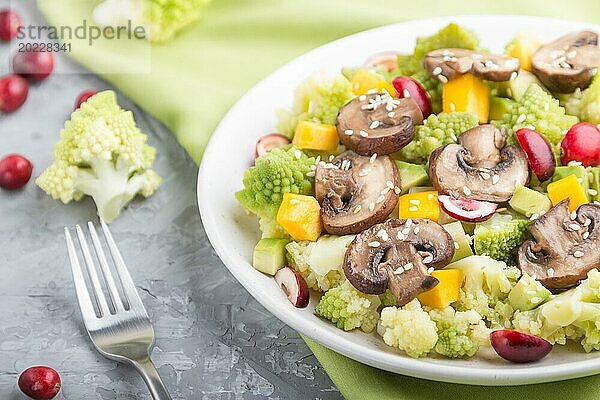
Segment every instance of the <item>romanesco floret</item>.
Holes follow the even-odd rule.
[[[335,324],[339,328],[347,331],[359,328],[365,332],[371,332],[376,327],[379,316],[377,310],[380,304],[379,296],[375,295],[369,295],[362,293],[353,287],[350,282],[346,280],[338,286],[326,291],[315,309],[315,313],[319,316],[328,320]]]
[[[386,307],[381,310],[381,317],[377,327],[377,331],[387,345],[398,348],[406,352],[407,355],[415,358],[426,356],[435,346],[438,340],[437,328],[435,323],[427,312],[422,309],[421,305],[417,299],[414,299],[403,307]]]
[[[422,85],[430,100],[433,114],[439,114],[442,109],[442,86],[440,82],[436,79],[430,76],[425,70],[421,70],[410,76]]]
[[[106,222],[112,222],[126,205],[138,194],[149,198],[161,183],[161,178],[150,168],[155,158],[155,150],[146,144],[147,136],[141,132],[135,123],[132,112],[121,109],[117,103],[115,93],[111,91],[104,91],[93,96],[78,109],[72,113],[70,121],[66,122],[60,134],[61,138],[54,148],[54,163],[35,181],[43,190],[54,198],[66,203],[79,200],[85,195],[91,196],[96,204],[99,216]]]
[[[291,242],[286,247],[288,260],[292,267],[300,273],[305,279],[309,287],[314,290],[323,292],[338,285],[345,279],[342,269],[342,265],[345,253],[347,248],[354,238],[354,235],[341,236],[327,235],[323,235],[315,242],[301,241],[303,242]]]
[[[527,228],[531,222],[529,219],[522,218],[515,215],[507,214],[495,213],[491,218],[483,222],[477,223],[474,232],[474,250],[477,255],[487,255],[494,259],[506,262],[510,265],[516,265],[516,254],[519,247],[528,236],[528,232]]]
[[[488,326],[506,328],[510,328],[510,320],[514,311],[507,300],[507,296],[516,283],[520,275],[520,271],[515,267],[508,267],[504,262],[495,260],[487,256],[471,256],[450,264],[447,268],[461,269],[464,276],[463,284],[459,292],[459,301],[453,304],[457,311],[476,310],[487,322]]]
[[[355,97],[349,81],[343,75],[336,75],[330,76],[325,73],[316,73],[311,76],[296,89],[294,96],[294,102],[292,108],[288,110],[278,110],[278,120],[277,127],[280,133],[287,135],[292,138],[298,121],[307,120],[320,122],[326,124],[335,124],[338,112],[343,106]]]
[[[93,18],[96,23],[102,26],[126,26],[129,20],[134,27],[142,26],[148,30],[148,39],[154,42],[165,42],[173,38],[178,32],[194,22],[200,17],[202,9],[209,4],[211,0],[106,0],[95,7],[93,14]]]
[[[513,318],[514,328],[534,335],[540,336],[552,343],[564,344],[569,340],[579,340],[585,351],[600,350],[600,272],[594,268],[588,274],[587,279],[583,280],[578,286],[555,296],[539,307],[530,311],[517,311]]]
[[[236,193],[236,197],[242,206],[251,212],[260,216],[273,217],[279,208],[284,193],[312,194],[314,178],[307,176],[315,162],[314,158],[307,156],[293,146],[288,149],[273,149],[255,160],[255,165],[245,172],[243,180],[244,188]]]
[[[600,75],[597,75],[594,79],[589,87],[581,92],[577,91],[569,96],[569,99],[566,101],[565,106],[566,112],[571,115],[577,116],[582,121],[589,122],[595,124],[600,124]]]
[[[261,238],[290,238],[290,236],[287,232],[276,220],[276,216],[268,215],[263,215],[259,217],[259,228],[261,232]]]
[[[427,163],[430,155],[434,150],[444,145],[457,142],[459,136],[464,132],[478,125],[478,120],[472,113],[453,112],[455,113],[441,113],[437,115],[433,114],[428,117],[423,124],[416,127],[415,139],[397,153],[398,157],[409,162],[422,164]]]
[[[415,73],[422,69],[422,61],[425,55],[429,52],[437,49],[448,48],[458,48],[473,49],[477,48],[479,41],[473,31],[466,29],[455,23],[451,23],[446,26],[431,36],[425,37],[418,37],[416,41],[416,45],[412,56],[401,55],[398,59],[399,74],[407,76]]]
[[[388,289],[387,288],[385,292],[384,293],[379,295],[379,297],[381,301],[381,306],[384,307],[397,306],[397,300],[395,295]]]
[[[450,306],[443,309],[433,309],[429,311],[430,318],[436,322],[438,333],[438,340],[435,347],[435,351],[440,354],[450,358],[469,357],[473,356],[481,346],[489,344],[489,334],[491,331],[486,325],[481,316],[474,310],[460,311],[456,311]]]
[[[549,94],[537,84],[530,84],[522,98],[505,114],[502,120],[494,123],[510,132],[509,141],[515,144],[514,132],[526,126],[530,126],[545,137],[551,144],[554,152],[558,155],[560,152],[559,146],[567,130],[578,121],[577,117],[565,114],[565,109],[559,105],[559,101]]]

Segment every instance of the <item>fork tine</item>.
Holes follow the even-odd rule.
[[[76,229],[78,237],[82,250],[94,292],[97,304],[100,312],[100,317],[105,316],[110,314],[110,312],[102,287],[98,278],[97,271],[88,246],[87,241],[80,226],[76,224]]]
[[[111,300],[116,312],[124,311],[124,307],[119,294],[111,271],[108,264],[107,259],[102,247],[103,247],[100,241],[93,223],[89,220],[88,224],[96,254],[97,254],[105,281],[107,284]]]
[[[115,266],[121,281],[125,295],[130,306],[130,310],[135,309],[142,312],[147,315],[145,308],[140,298],[134,283],[118,248],[106,223],[101,218],[100,222],[113,258]]]
[[[68,228],[65,227],[64,230],[71,266],[72,273],[74,280],[77,298],[84,321],[87,325],[87,320],[96,319],[96,315],[85,281],[83,274],[71,235]]]

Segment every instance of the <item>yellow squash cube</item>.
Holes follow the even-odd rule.
[[[569,207],[570,211],[575,211],[582,205],[588,203],[587,196],[577,177],[573,174],[568,176],[555,182],[550,183],[547,188],[548,194],[553,206],[555,206],[563,200],[570,199],[570,203]]]
[[[482,80],[472,75],[467,73],[458,78],[454,79],[443,85],[442,99],[443,103],[443,112],[449,113],[452,112],[468,112],[476,114],[480,123],[487,123],[489,118],[490,102],[490,91],[488,85]]]
[[[296,127],[293,142],[299,149],[305,149],[321,151],[332,151],[336,150],[339,144],[339,138],[337,129],[334,125],[330,125],[307,121],[300,121]]]
[[[383,93],[384,88],[391,96],[396,97],[396,91],[392,85],[386,81],[378,74],[367,69],[359,69],[351,80],[351,87],[354,94],[358,96],[365,94],[370,90],[377,89],[378,93]]]
[[[527,34],[518,34],[506,48],[507,54],[518,59],[520,63],[520,68],[530,72],[532,71],[532,57],[533,55],[541,45],[541,43],[537,37]]]
[[[276,217],[277,221],[288,233],[294,240],[298,241],[302,240],[315,241],[319,238],[321,231],[322,225],[321,221],[320,206],[315,197],[290,193],[285,193]]]
[[[422,305],[437,308],[444,308],[448,306],[459,299],[459,291],[462,285],[463,274],[461,270],[457,269],[442,269],[440,270],[436,270],[431,273],[432,276],[438,279],[439,283],[435,287],[428,291],[422,293],[417,296],[417,298]]]
[[[418,218],[429,219],[437,222],[440,214],[440,211],[437,191],[428,191],[424,192],[420,192],[402,195],[399,199],[398,208],[398,214],[400,219],[413,219]]]

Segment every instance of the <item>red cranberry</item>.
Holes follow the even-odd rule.
[[[585,122],[580,122],[571,127],[561,142],[562,155],[561,160],[562,165],[566,165],[571,161],[576,161],[580,162],[585,166],[596,166],[600,164],[600,130],[596,125]]]
[[[11,190],[19,189],[26,185],[30,179],[32,174],[33,166],[29,160],[18,154],[12,154],[0,160],[0,187]]]
[[[431,100],[423,88],[415,79],[404,76],[399,76],[393,79],[392,83],[398,94],[399,99],[409,97],[415,101],[421,110],[423,118],[427,118],[432,112]]]
[[[99,92],[96,90],[90,89],[81,93],[76,100],[75,106],[74,108],[75,110],[81,107],[81,105],[87,101],[87,100]]]
[[[552,344],[541,338],[525,333],[513,330],[498,330],[491,333],[490,337],[492,346],[501,357],[507,360],[518,363],[525,363],[537,361],[545,357],[552,349]]]
[[[14,73],[18,74],[32,81],[37,82],[44,80],[51,74],[54,68],[54,57],[52,52],[18,52],[13,59],[13,69]]]
[[[555,171],[556,161],[550,145],[546,138],[541,135],[537,131],[526,128],[523,128],[516,131],[516,138],[524,152],[528,160],[528,162],[532,170],[540,182],[546,181],[552,177]]]
[[[27,81],[18,75],[7,75],[0,78],[0,111],[7,113],[12,112],[22,106],[27,99],[29,88]]]
[[[35,366],[29,368],[22,372],[18,380],[18,386],[23,393],[35,400],[48,400],[52,399],[57,395],[61,388],[61,380],[59,375],[53,368],[45,366]]]
[[[19,15],[15,11],[8,9],[0,9],[0,40],[8,42],[16,37],[18,33],[19,28],[23,26],[22,21]]]

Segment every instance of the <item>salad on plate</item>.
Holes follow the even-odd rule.
[[[252,266],[275,279],[295,307],[308,307],[312,293],[315,314],[346,331],[358,330],[379,335],[386,344],[412,357],[436,356],[466,359],[491,346],[501,358],[515,362],[532,362],[545,357],[555,346],[577,341],[585,352],[600,350],[600,77],[600,49],[596,31],[574,32],[544,44],[532,34],[520,34],[508,42],[503,53],[488,52],[471,30],[451,23],[430,37],[418,37],[413,54],[377,53],[361,66],[345,66],[338,74],[314,73],[296,89],[292,108],[277,111],[277,133],[266,135],[256,143],[254,164],[244,173],[243,188],[234,195],[242,206],[257,217],[262,235],[254,250]]]

